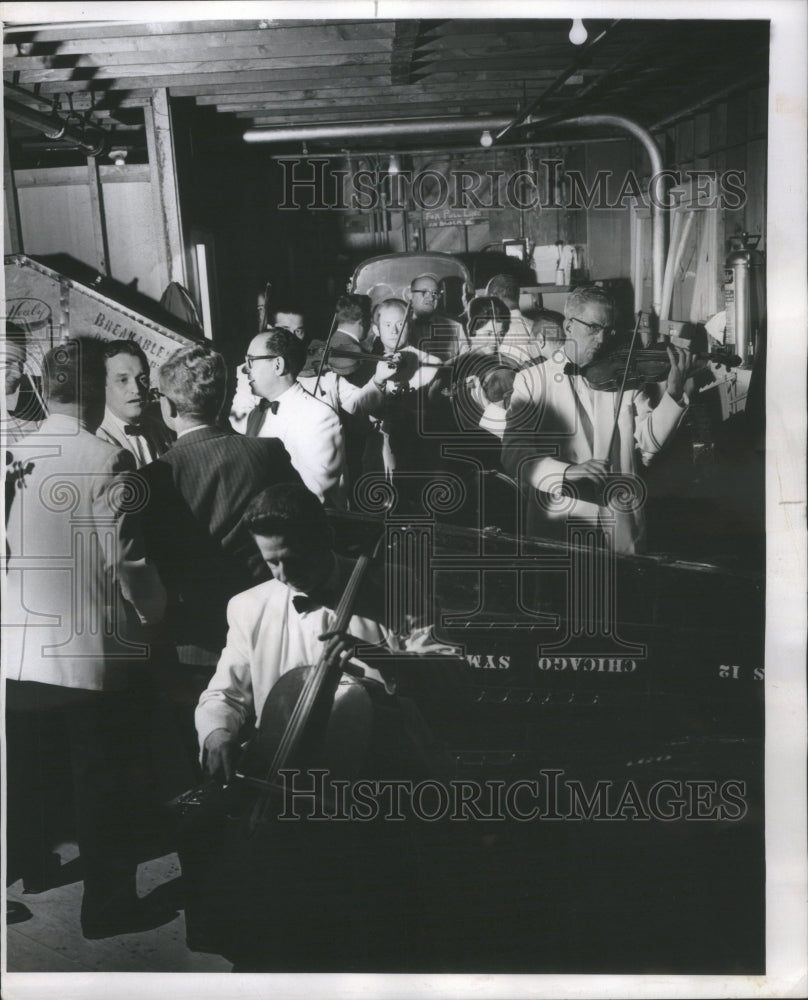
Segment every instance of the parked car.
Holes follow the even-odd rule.
[[[406,292],[414,278],[423,274],[431,274],[440,282],[443,292],[442,312],[454,318],[460,318],[467,301],[475,294],[472,277],[467,267],[458,256],[441,252],[407,252],[381,255],[365,261],[356,268],[349,283],[349,291],[368,295],[374,305],[387,298],[406,298]]]

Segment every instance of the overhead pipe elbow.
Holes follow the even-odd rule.
[[[559,125],[568,125],[585,127],[610,125],[624,130],[638,140],[646,150],[651,164],[652,177],[661,174],[663,167],[661,151],[649,131],[637,122],[624,116],[609,114],[596,114],[579,116],[552,123]],[[665,223],[661,198],[651,198],[652,226],[652,301],[655,314],[659,317],[662,307],[665,253]]]

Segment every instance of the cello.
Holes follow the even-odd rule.
[[[294,968],[316,971],[319,962],[334,962],[354,933],[376,925],[390,912],[368,885],[371,872],[393,879],[387,891],[393,895],[408,892],[406,877],[394,878],[403,856],[400,840],[404,833],[396,824],[317,822],[334,816],[331,802],[302,797],[311,807],[290,816],[285,782],[291,774],[306,788],[322,772],[344,782],[372,773],[390,776],[408,772],[410,760],[395,760],[402,730],[409,741],[414,735],[401,714],[398,699],[347,659],[345,643],[339,641],[357,610],[365,577],[384,541],[381,537],[372,555],[362,554],[354,566],[327,634],[331,638],[315,665],[295,668],[283,674],[268,694],[256,732],[237,763],[235,780],[227,787],[215,786],[207,797],[184,797],[180,855],[186,887],[186,924],[191,948],[218,952],[235,961],[261,947],[267,969]],[[296,900],[290,913],[288,902],[280,924],[273,902],[277,896]],[[427,750],[419,746],[412,754],[425,762]],[[381,759],[370,756],[381,745]],[[344,913],[346,895],[353,901]],[[377,950],[388,940],[371,944]],[[350,682],[339,684],[346,673]]]

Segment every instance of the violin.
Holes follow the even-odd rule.
[[[628,347],[616,348],[580,367],[569,361],[564,368],[565,374],[583,376],[592,389],[604,391],[612,391],[640,389],[647,383],[663,381],[667,377],[671,362],[665,344],[658,344],[633,351]],[[695,360],[710,362],[728,369],[742,365],[742,359],[736,355],[716,351],[706,353],[692,352],[691,357]]]
[[[299,374],[300,377],[315,377],[322,365],[338,374],[352,374],[358,365],[376,364],[382,360],[392,362],[392,356],[382,357],[364,352],[359,346],[355,351],[343,348],[334,348],[326,349],[326,342],[321,340],[314,340],[308,345],[306,360]],[[344,364],[334,364],[333,359],[345,362]]]

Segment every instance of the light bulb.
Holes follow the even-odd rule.
[[[581,19],[574,19],[569,34],[569,41],[575,45],[582,45],[588,39],[588,33]]]
[[[395,153],[390,156],[388,167],[388,175],[397,175],[400,171],[400,166],[398,158]]]
[[[493,143],[493,139],[490,130],[484,130],[480,137],[480,145],[486,148],[491,147]]]

